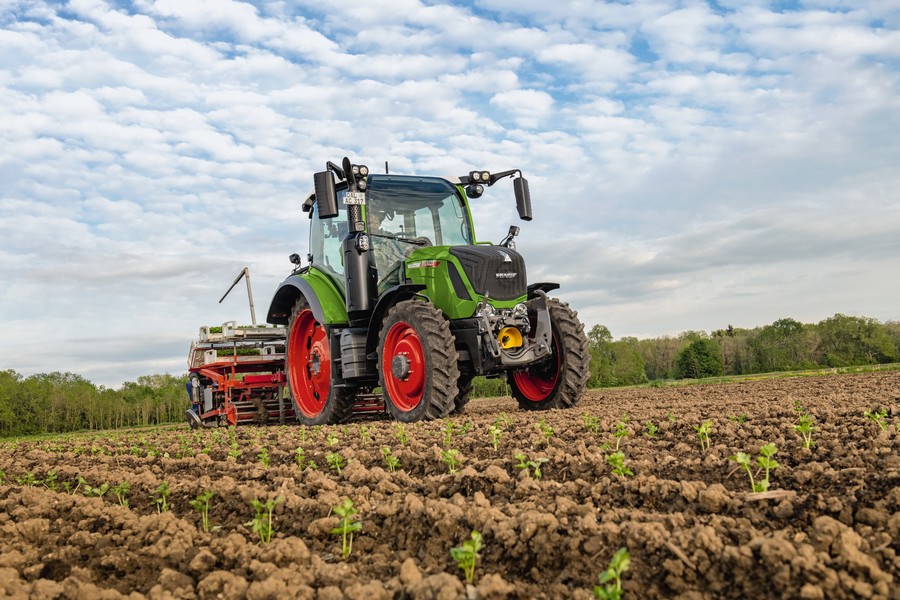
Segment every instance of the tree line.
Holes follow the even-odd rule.
[[[141,376],[134,382],[125,382],[119,390],[98,386],[77,374],[55,372],[24,377],[13,370],[0,371],[0,437],[86,430],[96,430],[169,423],[183,420],[188,401],[185,386],[186,376],[160,375]]]
[[[814,324],[804,324],[790,318],[780,319],[771,324],[751,329],[735,328],[731,326],[708,333],[704,331],[687,331],[678,335],[639,340],[633,337],[625,337],[614,341],[608,327],[596,324],[588,333],[591,357],[589,387],[603,387],[639,384],[657,380],[694,378],[822,368],[885,364],[900,361],[900,321],[882,323],[875,319],[837,314]]]

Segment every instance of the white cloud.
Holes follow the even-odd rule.
[[[537,128],[552,113],[554,101],[551,95],[543,91],[522,89],[505,91],[494,95],[489,102],[505,112],[511,114],[514,120],[520,127],[529,128]]]

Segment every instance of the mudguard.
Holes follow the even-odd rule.
[[[280,285],[270,305],[267,317],[267,322],[274,324],[286,325],[295,303],[301,295],[305,297],[316,320],[320,323],[328,325],[346,324],[348,320],[344,298],[340,292],[328,277],[315,270],[311,269],[301,274],[294,274],[285,279]]]
[[[401,284],[390,288],[380,297],[371,316],[367,334],[367,339],[366,344],[367,352],[373,352],[377,349],[381,326],[380,325],[384,316],[391,307],[398,302],[412,298],[418,295],[422,291],[426,289],[426,286],[421,284]]]

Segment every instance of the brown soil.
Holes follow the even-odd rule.
[[[327,599],[588,598],[616,549],[626,546],[633,560],[622,582],[625,598],[900,598],[900,372],[763,380],[724,385],[592,391],[575,410],[521,413],[512,399],[472,400],[465,414],[445,421],[407,425],[408,444],[398,441],[398,424],[387,421],[331,427],[246,427],[235,430],[236,457],[226,430],[190,431],[185,427],[65,437],[0,445],[0,595],[25,598],[311,598]],[[748,476],[729,457],[740,450],[755,455],[767,441],[779,448],[768,494],[751,494]],[[467,588],[449,553],[475,530],[483,532],[485,544],[473,587]],[[362,522],[348,559],[342,561],[340,539],[330,533],[339,520],[330,510],[345,498],[352,499]],[[250,501],[276,499],[273,541],[263,545],[247,523],[255,516]],[[627,414],[628,435],[620,440],[632,476],[614,475],[606,459],[616,425]],[[101,497],[65,493],[81,476],[92,487],[129,481],[128,506],[121,506],[111,490]],[[806,450],[795,432],[797,402],[815,418],[814,448]],[[190,500],[211,489],[210,520],[217,530],[205,533]],[[517,452],[545,459],[540,480],[515,467]],[[169,511],[159,515],[152,496],[163,480],[172,488]],[[712,420],[711,448],[702,451],[695,427],[707,419]],[[459,450],[459,471],[451,475],[440,456],[448,448]],[[387,472],[381,448],[389,447],[402,463],[396,473]],[[889,410],[886,431],[863,413],[881,408]],[[326,454],[337,451],[347,463],[339,475],[327,465]],[[319,468],[300,470],[294,460],[298,446]],[[488,430],[499,418],[503,433],[495,452]],[[598,418],[599,432],[589,431],[584,415]],[[257,457],[264,446],[271,457],[268,468]],[[660,429],[653,437],[644,433],[648,420]],[[548,438],[539,431],[542,420],[554,433]]]

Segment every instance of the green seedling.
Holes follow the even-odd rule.
[[[878,411],[865,411],[864,416],[878,425],[883,432],[888,428],[887,422],[887,418],[888,412],[886,408],[883,408]]]
[[[760,449],[760,454],[757,458],[757,464],[763,469],[765,474],[763,479],[755,481],[752,473],[751,464],[752,457],[748,454],[743,452],[739,452],[728,458],[739,464],[748,474],[753,492],[765,492],[770,488],[769,473],[780,465],[772,458],[777,452],[776,446],[771,443],[763,445]]]
[[[157,506],[157,510],[160,514],[168,511],[168,499],[171,494],[170,488],[167,482],[163,481],[155,490],[155,494],[154,501]]]
[[[617,451],[606,456],[606,460],[611,467],[614,474],[625,477],[634,475],[632,470],[625,466],[625,456],[623,451]]]
[[[581,414],[584,427],[588,432],[595,434],[599,434],[600,428],[600,420],[598,416],[583,413],[582,416]]]
[[[217,494],[211,490],[206,490],[197,496],[196,500],[190,500],[190,506],[200,513],[203,532],[210,532],[209,514],[210,500]]]
[[[813,431],[819,429],[813,425],[813,419],[811,415],[807,414],[801,414],[798,420],[798,424],[793,427],[801,436],[803,440],[803,444],[804,448],[809,449],[815,444],[812,439]]]
[[[709,449],[710,445],[710,434],[712,431],[712,420],[705,420],[699,426],[695,426],[694,428],[700,440],[701,445],[701,449],[705,451]]]
[[[97,487],[93,487],[85,483],[84,488],[83,486],[85,496],[102,497],[109,491],[110,487],[108,483],[104,483]]]
[[[765,470],[765,478],[759,482],[764,487],[759,491],[766,491],[769,487],[769,477],[770,471],[780,466],[779,464],[773,457],[777,452],[777,447],[772,443],[767,443],[760,448],[760,455],[757,459],[757,463]]]
[[[266,468],[268,468],[270,463],[270,455],[266,447],[262,447],[260,451],[257,456],[258,461]]]
[[[307,459],[305,451],[302,447],[299,447],[295,450],[294,457],[295,462],[300,470],[303,470],[307,465]]]
[[[240,457],[242,453],[237,442],[233,427],[229,428],[230,448],[228,452],[228,456],[236,459]]]
[[[448,448],[452,442],[453,436],[456,430],[456,424],[450,421],[447,421],[444,426],[442,430],[443,438],[443,445]]]
[[[459,431],[464,435],[465,435],[472,431],[472,430],[474,426],[472,422],[470,421],[466,421],[462,426]]]
[[[651,421],[646,421],[645,426],[643,434],[648,437],[655,437],[659,430],[659,427]]]
[[[515,453],[514,458],[518,461],[515,467],[524,470],[528,478],[533,476],[536,480],[542,478],[541,464],[542,465],[550,460],[546,458],[541,457],[531,460],[523,453]]]
[[[397,439],[401,445],[407,445],[409,441],[409,437],[405,427],[402,423],[397,423],[394,428],[395,429],[394,434]]]
[[[741,424],[745,423],[749,416],[745,413],[738,415],[731,415],[727,416],[728,420]]]
[[[250,527],[252,531],[259,535],[261,543],[266,544],[270,542],[275,530],[273,524],[273,512],[276,505],[284,501],[284,497],[279,496],[274,499],[270,499],[264,503],[256,499],[251,500],[250,502],[255,511],[255,517],[244,525]]]
[[[481,533],[477,531],[471,531],[470,539],[463,541],[459,547],[455,547],[450,550],[451,556],[461,570],[463,570],[465,579],[468,584],[472,584],[474,580],[475,570],[480,553],[483,548],[483,537]]]
[[[614,432],[614,436],[616,439],[615,450],[618,451],[622,440],[625,437],[630,433],[624,421],[621,421],[616,424]]]
[[[0,469],[0,484],[2,484],[6,476],[5,471],[4,473],[3,469]]]
[[[503,434],[503,429],[498,425],[494,424],[489,427],[487,431],[489,436],[491,440],[491,444],[494,450],[498,451],[500,443],[501,438]]]
[[[117,485],[110,488],[110,489],[115,495],[120,505],[126,507],[128,506],[128,501],[127,496],[130,490],[130,483],[126,481],[120,483]]]
[[[546,422],[545,418],[542,417],[538,423],[535,426],[538,430],[544,439],[544,443],[547,447],[550,445],[552,437],[553,437],[555,432],[553,428],[548,424]]]
[[[345,467],[345,462],[343,457],[338,453],[334,452],[326,453],[326,461],[331,468],[336,471],[337,475],[340,476],[343,468]]]
[[[73,495],[77,493],[79,489],[87,483],[83,477],[79,476],[78,475],[75,487],[73,489],[70,482],[63,482],[63,488],[67,494]]]
[[[356,515],[358,511],[354,508],[352,500],[345,497],[341,504],[332,509],[335,514],[341,517],[337,526],[331,530],[331,534],[342,536],[342,556],[345,561],[352,552],[353,533],[360,530],[362,526]]]
[[[24,486],[28,487],[32,487],[41,483],[41,481],[34,475],[33,471],[28,471],[16,479],[17,483]]]
[[[385,446],[381,448],[381,452],[384,458],[387,467],[390,472],[394,473],[399,466],[400,468],[400,461],[398,457],[394,455],[389,447]]]
[[[505,412],[501,412],[499,416],[495,418],[493,424],[498,425],[505,429],[509,427],[512,422],[512,420],[509,415]]]
[[[359,429],[360,438],[363,443],[366,443],[370,441],[370,432],[371,428],[368,426],[362,425]]]
[[[601,585],[594,587],[594,595],[596,600],[620,600],[622,597],[621,576],[630,568],[630,555],[626,548],[623,547],[616,551],[611,560],[607,569],[599,574],[598,578]]]
[[[457,472],[457,467],[462,460],[458,457],[458,449],[449,449],[441,452],[442,461],[448,466],[448,473],[452,475]]]
[[[332,447],[338,444],[339,439],[336,433],[332,432],[329,432],[326,437],[326,442],[329,447]]]
[[[672,413],[670,412],[668,413],[667,413],[665,418],[670,422],[674,422],[673,423],[677,421],[677,417]]]

